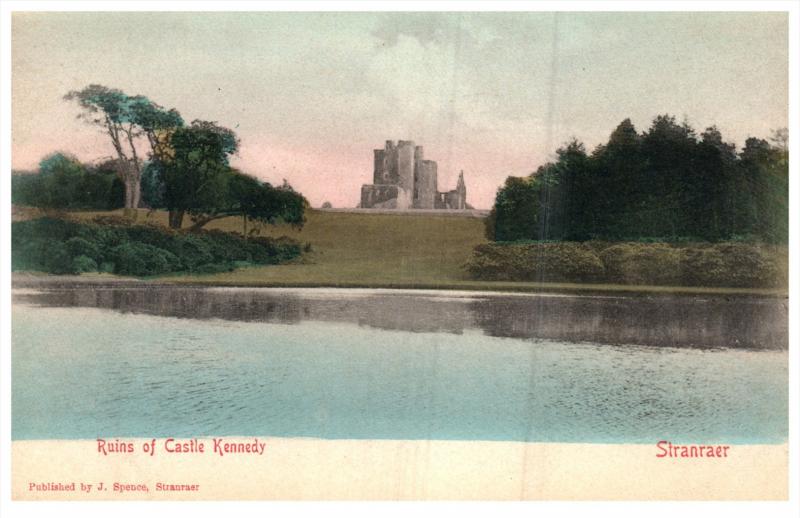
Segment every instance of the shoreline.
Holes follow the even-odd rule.
[[[386,282],[348,282],[326,283],[322,282],[228,281],[210,278],[206,281],[194,275],[190,278],[182,279],[177,276],[158,278],[137,278],[116,276],[111,274],[79,275],[57,275],[27,272],[12,272],[11,289],[46,287],[68,287],[78,285],[112,286],[119,287],[139,287],[152,286],[156,287],[239,288],[304,288],[412,290],[462,291],[529,294],[551,294],[599,296],[695,296],[788,298],[788,291],[783,289],[755,288],[675,287],[664,286],[518,282],[500,281],[469,281],[434,283]]]
[[[16,500],[786,500],[788,496],[788,443],[776,445],[731,445],[725,458],[657,458],[657,445],[629,445],[477,441],[379,440],[326,440],[302,438],[224,437],[228,441],[264,443],[263,452],[217,455],[211,451],[211,438],[196,439],[206,444],[206,452],[166,453],[163,439],[158,439],[153,457],[141,452],[153,439],[129,439],[133,452],[98,454],[96,440],[11,440],[12,498]],[[94,484],[90,492],[81,491],[81,484]],[[158,483],[175,486],[166,490],[157,490]],[[75,484],[73,491],[59,489],[71,483]],[[119,492],[114,490],[114,482],[121,484]],[[106,490],[95,490],[102,481]]]

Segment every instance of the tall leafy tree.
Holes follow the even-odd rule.
[[[141,95],[130,96],[120,90],[93,83],[81,90],[71,91],[65,95],[65,100],[76,101],[83,110],[79,117],[90,124],[98,126],[107,134],[115,150],[119,166],[119,173],[125,185],[125,209],[135,209],[139,207],[141,199],[141,186],[142,166],[144,157],[140,156],[141,137],[146,137],[150,149],[148,153],[156,159],[160,158],[164,151],[162,135],[184,124],[176,110],[167,110]]]
[[[188,212],[201,225],[212,219],[226,207],[229,175],[229,158],[238,148],[238,141],[233,131],[209,121],[195,120],[189,126],[176,129],[170,137],[171,158],[164,162],[165,184],[164,200],[169,212],[169,225],[173,228],[181,228],[184,216]]]
[[[198,229],[214,220],[231,216],[241,216],[243,220],[243,234],[247,235],[247,221],[253,220],[269,224],[282,222],[301,227],[305,220],[305,210],[308,204],[304,197],[292,189],[287,182],[278,188],[244,174],[230,167],[228,158],[238,150],[238,141],[234,132],[213,122],[195,120],[188,126],[175,130],[170,139],[172,155],[165,163],[164,202],[170,213],[170,227],[181,228],[186,214],[192,218],[192,229]]]
[[[512,241],[537,239],[539,234],[539,190],[532,178],[521,178],[509,176],[502,187],[498,190],[494,206],[486,222],[486,236],[495,241]]]

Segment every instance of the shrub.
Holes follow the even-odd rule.
[[[573,282],[594,281],[602,278],[604,271],[603,265],[599,258],[590,248],[578,243],[566,243],[506,244],[484,244],[476,247],[473,256],[466,265],[467,270],[476,278],[491,280],[559,281]]]
[[[51,242],[46,245],[42,259],[42,263],[47,272],[58,274],[72,274],[77,273],[73,267],[72,257],[67,248],[63,242]]]
[[[580,243],[569,242],[557,243],[494,243],[477,246],[465,267],[476,279],[527,281],[531,280],[580,282],[591,281],[624,284],[758,288],[768,288],[786,286],[786,273],[780,262],[782,250],[761,245],[736,242],[682,245],[638,242],[610,243],[599,241]]]
[[[71,257],[77,257],[81,256],[90,258],[95,261],[101,258],[100,247],[95,242],[91,242],[81,237],[76,236],[68,239],[65,243],[65,245]]]
[[[38,238],[59,241],[63,241],[75,235],[80,225],[70,221],[58,218],[44,217],[31,220],[14,222],[12,226],[12,247],[21,244],[32,236]]]
[[[719,243],[712,246],[703,248],[686,250],[682,262],[685,283],[691,285],[742,287],[774,287],[780,284],[778,267],[774,258],[770,257],[761,246],[741,243]]]
[[[622,243],[610,246],[600,252],[600,257],[604,265],[606,274],[605,279],[608,282],[626,284],[676,285],[680,283],[682,277],[681,250],[662,243],[647,244],[639,243]]]
[[[289,238],[274,239],[263,237],[244,239],[237,235],[218,231],[178,232],[151,225],[132,225],[127,219],[113,218],[94,220],[116,223],[112,225],[92,223],[88,224],[53,218],[43,218],[12,223],[12,269],[43,271],[56,274],[96,271],[110,272],[128,275],[154,275],[173,272],[190,271],[201,273],[214,273],[232,270],[242,264],[276,264],[300,256],[301,244]]]
[[[98,266],[96,261],[90,257],[85,255],[81,255],[73,258],[71,268],[74,273],[80,273],[98,271]]]
[[[44,265],[44,259],[47,257],[50,241],[43,239],[30,239],[12,244],[12,270],[46,271],[47,269]]]
[[[204,265],[215,263],[215,258],[208,243],[201,236],[189,234],[178,235],[173,239],[172,246],[168,248],[177,256],[181,258],[184,265],[188,270],[193,271]]]
[[[180,270],[180,260],[170,252],[145,243],[130,242],[115,247],[111,252],[115,264],[114,273],[126,275],[143,276],[155,275]]]

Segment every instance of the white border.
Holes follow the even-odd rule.
[[[797,245],[800,241],[800,193],[798,185],[800,146],[800,114],[798,65],[800,61],[798,30],[800,6],[796,1],[582,1],[477,1],[386,1],[378,3],[352,0],[336,2],[314,0],[289,2],[230,1],[226,2],[190,1],[49,1],[8,1],[0,4],[1,115],[0,140],[0,516],[57,516],[139,517],[144,514],[166,515],[177,512],[218,517],[224,513],[239,516],[330,514],[401,516],[405,518],[410,514],[464,514],[478,516],[499,513],[528,517],[533,513],[554,516],[581,514],[621,517],[643,515],[670,518],[686,515],[800,517],[800,482],[798,412],[800,405],[800,349],[797,345],[797,327],[790,324],[790,482],[790,501],[784,502],[591,503],[582,502],[454,503],[336,503],[202,502],[180,503],[128,502],[84,502],[69,503],[15,502],[10,499],[10,315],[10,258],[11,82],[10,13],[14,11],[314,11],[783,11],[789,13],[789,38],[790,218],[790,300],[794,301],[799,293]],[[800,308],[793,302],[789,309],[790,322],[800,322]]]

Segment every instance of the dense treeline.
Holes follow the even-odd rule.
[[[712,241],[739,240],[785,243],[788,239],[788,155],[785,130],[776,132],[771,142],[750,137],[739,152],[712,126],[699,135],[686,123],[678,124],[672,116],[657,116],[646,133],[638,133],[629,119],[622,122],[611,135],[607,143],[588,153],[580,142],[573,141],[557,151],[557,161],[540,166],[531,176],[523,178],[509,177],[498,191],[494,206],[487,221],[487,236],[494,241],[584,241],[592,239],[615,241]]]
[[[301,244],[289,238],[272,239],[265,237],[244,238],[235,234],[218,231],[179,232],[153,225],[133,225],[125,218],[102,216],[91,223],[84,223],[58,218],[46,217],[12,223],[12,270],[41,271],[56,274],[75,274],[87,272],[103,272],[123,275],[146,276],[176,272],[215,273],[255,264],[276,264],[298,257],[301,253]]]
[[[54,153],[41,160],[38,172],[34,174],[12,174],[12,203],[55,210],[111,210],[123,207],[124,199],[124,184],[119,178],[113,161],[108,161],[95,166],[83,164],[74,157],[63,153]]]

